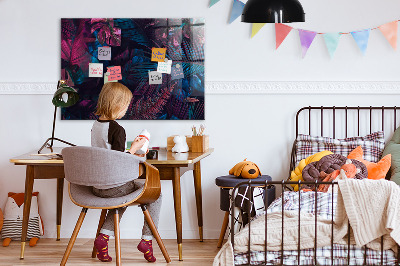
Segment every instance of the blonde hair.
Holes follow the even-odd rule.
[[[124,85],[120,83],[116,82],[108,82],[103,86],[99,96],[97,105],[97,109],[95,114],[99,116],[104,116],[109,119],[114,120],[118,118],[118,116],[125,106],[126,107],[130,102],[133,96],[131,91]]]

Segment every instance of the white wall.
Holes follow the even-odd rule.
[[[222,0],[209,10],[207,0],[148,0],[144,1],[132,0],[115,1],[115,6],[109,6],[111,2],[103,0],[67,1],[33,0],[0,0],[0,83],[37,82],[56,82],[60,75],[60,17],[198,17],[206,17],[206,76],[208,81],[398,81],[399,52],[394,52],[379,31],[372,31],[367,54],[363,57],[349,34],[343,37],[334,59],[330,60],[321,36],[317,37],[305,59],[301,59],[297,30],[291,33],[278,51],[274,51],[275,41],[273,25],[266,25],[257,36],[250,40],[251,25],[236,21],[231,25],[227,24],[231,0]],[[329,95],[307,94],[255,94],[251,95],[227,94],[206,94],[206,122],[172,121],[121,121],[127,132],[128,138],[133,138],[141,129],[146,128],[152,133],[153,146],[165,146],[167,136],[178,133],[189,134],[191,125],[205,123],[215,152],[202,162],[203,178],[203,205],[205,238],[218,238],[223,215],[219,208],[219,192],[214,182],[215,177],[226,174],[235,163],[247,157],[259,165],[263,174],[270,174],[276,181],[284,178],[288,170],[290,147],[294,137],[294,114],[300,107],[311,105],[398,105],[399,96],[396,92],[392,95],[334,94]],[[51,133],[52,114],[51,95],[38,95],[0,94],[0,207],[4,207],[7,191],[22,192],[24,187],[25,168],[8,163],[9,158],[37,149]],[[378,2],[372,0],[330,1],[302,0],[308,22],[292,26],[324,32],[356,30],[375,26],[398,19],[399,2],[386,0]],[[56,180],[40,180],[35,182],[34,190],[40,192],[40,209],[46,228],[46,237],[55,237]],[[183,237],[188,238],[197,238],[197,223],[192,176],[187,172],[182,178]],[[79,145],[89,145],[91,121],[62,121],[58,120],[55,135]],[[163,238],[175,238],[175,227],[171,182],[163,180],[162,187],[164,198],[159,229]],[[139,238],[142,219],[138,208],[130,208],[121,223],[123,238]],[[69,237],[80,210],[71,203],[65,190],[61,237]],[[90,210],[79,237],[92,237],[97,223],[99,212]]]

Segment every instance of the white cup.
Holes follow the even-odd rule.
[[[150,133],[145,129],[143,129],[141,133],[137,136],[140,138],[145,138],[146,140],[146,141],[142,147],[138,150],[137,149],[136,154],[145,154],[147,152],[149,145],[150,137]]]

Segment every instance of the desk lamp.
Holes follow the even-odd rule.
[[[242,17],[242,22],[253,23],[282,23],[301,22],[305,22],[305,16],[303,8],[301,4],[298,0],[249,0],[245,5],[243,10]]]
[[[71,146],[75,146],[75,145],[63,140],[54,137],[57,107],[68,107],[73,105],[79,100],[79,96],[77,91],[73,88],[69,86],[66,85],[64,80],[59,80],[58,82],[57,89],[53,96],[52,101],[52,102],[55,107],[54,113],[53,124],[52,134],[51,138],[48,138],[39,150],[38,153],[39,155],[43,149],[43,148],[48,147],[53,153],[53,141],[56,140],[69,145]],[[51,141],[50,145],[49,141]]]

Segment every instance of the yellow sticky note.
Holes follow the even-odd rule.
[[[151,61],[162,62],[164,62],[166,54],[166,48],[152,48],[152,54]]]

